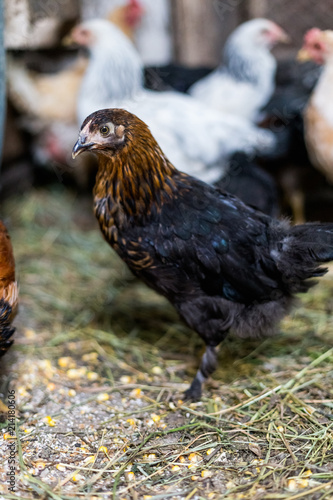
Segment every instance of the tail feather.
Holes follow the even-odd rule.
[[[292,236],[296,238],[298,243],[303,248],[303,252],[307,250],[313,261],[318,263],[323,262],[329,262],[333,260],[333,223],[308,223],[292,227],[291,232]]]
[[[283,285],[287,294],[303,293],[316,284],[315,278],[322,276],[329,270],[319,265],[333,260],[333,224],[308,223],[306,224],[290,227],[281,243],[279,256],[276,262],[279,270],[281,272]]]

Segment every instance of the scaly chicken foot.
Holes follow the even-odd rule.
[[[190,400],[200,400],[202,393],[202,385],[216,369],[217,365],[217,354],[215,346],[208,345],[204,354],[202,358],[200,366],[189,388],[185,392],[185,399]]]

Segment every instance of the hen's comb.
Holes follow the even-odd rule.
[[[309,30],[305,33],[304,40],[306,43],[312,43],[318,39],[322,32],[319,28],[313,28]]]
[[[144,13],[144,9],[140,2],[137,0],[129,0],[127,5],[126,20],[127,22],[130,26],[134,27],[140,22],[142,17]]]

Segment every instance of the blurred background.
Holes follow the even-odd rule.
[[[3,129],[4,143],[2,158],[1,189],[2,199],[18,192],[24,192],[32,187],[60,182],[79,191],[90,191],[95,173],[94,166],[73,167],[70,156],[70,146],[79,126],[76,110],[76,99],[86,66],[86,50],[66,43],[66,36],[77,22],[94,18],[105,18],[116,24],[135,43],[145,67],[145,86],[157,90],[174,90],[186,92],[191,85],[217,67],[223,58],[223,47],[228,37],[241,23],[257,17],[267,18],[278,24],[290,37],[289,44],[277,44],[272,51],[278,62],[275,91],[262,117],[261,125],[275,131],[289,130],[287,151],[270,161],[261,161],[261,167],[274,177],[279,194],[279,206],[283,213],[295,217],[296,221],[316,219],[332,220],[333,216],[332,185],[318,170],[309,167],[309,160],[304,141],[303,113],[320,73],[320,68],[314,63],[299,64],[296,60],[297,51],[301,48],[304,34],[311,28],[329,29],[333,24],[333,0],[320,0],[314,8],[311,0],[300,0],[296,2],[259,0],[103,0],[96,2],[86,0],[50,0],[43,2],[36,0],[4,0],[4,44],[7,56],[7,76],[6,117]],[[295,205],[303,205],[300,211]]]

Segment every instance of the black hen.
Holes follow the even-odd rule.
[[[273,219],[245,205],[238,199],[179,171],[169,162],[152,136],[147,126],[137,117],[122,109],[106,109],[91,114],[84,122],[73,150],[74,157],[84,151],[92,151],[98,156],[99,166],[94,193],[94,210],[105,238],[137,277],[170,301],[187,324],[201,335],[207,347],[199,369],[187,393],[188,398],[200,398],[202,383],[215,369],[217,360],[215,348],[231,330],[238,337],[260,337],[272,334],[279,321],[289,311],[295,293],[307,291],[315,282],[310,278],[321,276],[327,271],[318,264],[333,260],[333,224],[308,224],[292,227],[288,223]]]

